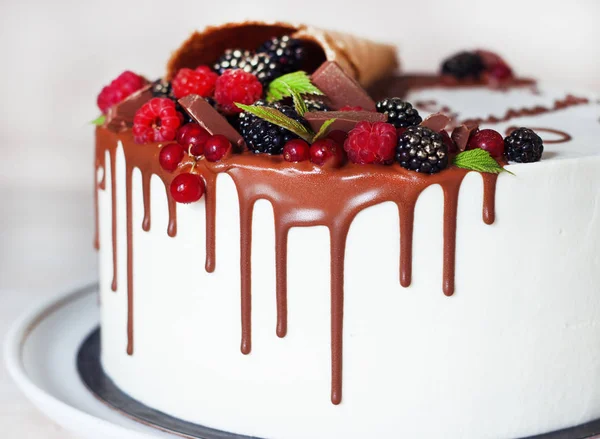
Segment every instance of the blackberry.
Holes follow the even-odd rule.
[[[406,131],[399,136],[396,151],[396,159],[402,167],[413,171],[430,174],[439,172],[448,166],[448,150],[441,135],[428,128],[420,126],[414,126],[406,129]]]
[[[309,111],[311,112],[320,111],[330,111],[331,109],[323,102],[319,100],[315,99],[305,99],[305,102]]]
[[[233,69],[240,68],[239,65],[241,62],[251,57],[251,52],[246,50],[236,49],[228,49],[217,61],[213,66],[213,70],[217,72],[220,76],[223,72],[228,69]]]
[[[264,53],[281,66],[281,70],[283,74],[293,72],[299,70],[303,62],[305,55],[304,47],[301,41],[296,39],[293,39],[286,35],[281,37],[276,37],[262,44],[257,51],[259,53]]]
[[[442,74],[453,76],[458,79],[463,79],[470,78],[479,79],[480,76],[485,69],[484,62],[479,54],[472,52],[460,52],[445,60],[442,65]]]
[[[377,112],[387,114],[389,123],[393,125],[397,128],[413,126],[419,125],[422,121],[422,119],[418,112],[410,103],[406,102],[399,98],[386,98],[377,102],[376,107]]]
[[[283,74],[281,67],[277,60],[272,58],[267,53],[258,53],[254,54],[247,50],[233,49],[228,49],[213,66],[213,70],[220,74],[229,69],[241,69],[247,72],[254,74],[262,84],[264,86]]]
[[[166,98],[176,101],[176,99],[173,93],[172,87],[170,81],[166,81],[159,78],[152,83],[152,88],[151,90],[153,97]]]
[[[504,139],[505,151],[505,155],[508,161],[520,163],[528,163],[540,161],[544,149],[542,139],[531,129],[522,127],[515,130],[508,136]]]
[[[241,113],[239,119],[238,125],[241,133],[249,149],[256,153],[281,154],[283,150],[283,146],[290,140],[298,138],[298,136],[284,128],[272,124],[251,114],[245,113]],[[287,116],[305,125],[307,124],[304,119],[298,115],[296,111],[292,107],[278,104],[273,105],[267,104],[277,109]],[[256,105],[268,105],[260,100]]]

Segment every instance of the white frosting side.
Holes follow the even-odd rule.
[[[509,124],[553,127],[554,119],[570,120],[572,142],[547,147],[546,152],[558,151],[538,164],[512,166],[515,177],[504,173],[498,179],[496,224],[487,227],[482,220],[482,179],[477,173],[468,174],[461,189],[457,222],[456,294],[450,298],[442,294],[442,191],[434,185],[420,196],[415,213],[413,283],[407,290],[398,285],[399,236],[397,207],[387,202],[359,213],[348,236],[345,278],[343,400],[339,407],[330,403],[330,336],[329,237],[325,227],[291,229],[289,242],[288,277],[289,331],[283,340],[276,336],[274,231],[271,204],[260,200],[255,209],[253,228],[252,354],[241,355],[238,194],[229,176],[218,177],[216,272],[208,275],[204,270],[205,242],[204,200],[192,205],[178,205],[178,235],[173,239],[166,235],[168,216],[164,184],[155,176],[152,181],[152,223],[150,233],[141,229],[143,211],[140,174],[133,173],[135,354],[127,356],[127,314],[124,161],[121,147],[117,153],[119,290],[110,291],[112,272],[110,172],[107,176],[107,191],[100,191],[100,259],[102,314],[102,360],[106,373],[129,395],[152,407],[182,419],[233,432],[270,439],[417,437],[474,438],[522,437],[578,424],[600,417],[600,152],[598,113],[590,107],[565,110],[562,119],[557,113]],[[468,91],[454,91],[453,102]],[[554,160],[563,154],[573,160]],[[487,97],[494,93],[478,91]]]

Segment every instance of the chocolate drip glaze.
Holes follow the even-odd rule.
[[[331,354],[332,379],[331,400],[335,405],[342,401],[342,374],[344,290],[344,266],[346,239],[351,224],[358,212],[389,200],[397,204],[400,223],[400,242],[399,281],[404,288],[410,286],[412,267],[412,238],[415,205],[421,192],[430,185],[440,184],[444,195],[443,292],[448,296],[454,293],[456,222],[459,189],[467,171],[459,168],[450,168],[439,174],[424,175],[405,170],[399,166],[363,166],[350,163],[339,169],[325,169],[307,162],[293,164],[284,161],[282,157],[244,153],[234,155],[219,163],[210,163],[203,160],[196,163],[193,170],[202,176],[206,184],[206,270],[210,272],[215,268],[215,236],[216,182],[218,173],[226,173],[234,180],[239,197],[240,221],[241,318],[242,322],[241,353],[251,353],[252,331],[251,256],[252,242],[252,216],[255,202],[260,199],[268,200],[273,206],[276,249],[276,270],[277,336],[284,337],[287,332],[287,244],[289,229],[293,227],[325,226],[329,229],[331,242]],[[168,188],[174,175],[165,172],[160,168],[158,160],[159,144],[135,145],[131,132],[113,133],[103,128],[97,128],[97,158],[108,150],[111,157],[115,156],[118,143],[122,143],[126,165],[127,236],[128,354],[133,354],[134,348],[133,320],[134,312],[132,196],[132,174],[135,166],[141,170],[144,205],[144,231],[150,228],[150,181],[152,174],[157,174]],[[496,176],[484,175],[484,195],[483,218],[486,223],[491,224],[494,218],[494,196]],[[176,205],[168,194],[169,221],[168,234],[174,237],[176,225]],[[189,170],[193,163],[189,157],[179,167]],[[113,217],[116,217],[116,192],[113,191]],[[113,257],[116,266],[116,234]],[[302,190],[298,189],[300,179]]]
[[[111,190],[112,196],[111,200],[112,216],[111,224],[112,230],[112,239],[113,261],[113,277],[111,285],[111,290],[117,292],[117,269],[118,271],[117,262],[117,227],[116,184],[116,149],[110,149],[109,152],[110,169],[111,177]]]

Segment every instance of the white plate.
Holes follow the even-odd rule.
[[[144,425],[129,419],[101,403],[89,392],[80,379],[76,369],[76,355],[82,340],[98,325],[99,313],[97,301],[97,286],[91,285],[61,294],[35,308],[17,321],[8,333],[4,348],[4,353],[9,373],[28,398],[47,416],[67,430],[83,437],[91,439],[147,439],[152,438],[173,439],[178,437]]]

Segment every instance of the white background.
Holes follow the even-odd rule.
[[[93,128],[86,123],[97,116],[96,96],[102,86],[126,68],[153,77],[161,76],[170,53],[194,30],[209,24],[251,18],[277,19],[307,23],[354,33],[397,44],[404,69],[430,71],[437,69],[442,58],[463,48],[488,48],[502,53],[519,74],[600,90],[600,2],[596,0],[498,0],[494,1],[474,0],[369,0],[362,3],[355,0],[250,1],[236,0],[190,1],[128,0],[0,0],[0,337],[16,314],[58,286],[95,276],[95,257],[91,247],[93,222],[91,197],[93,146]],[[39,416],[11,384],[0,365],[0,428],[6,438],[66,438],[65,434]]]

